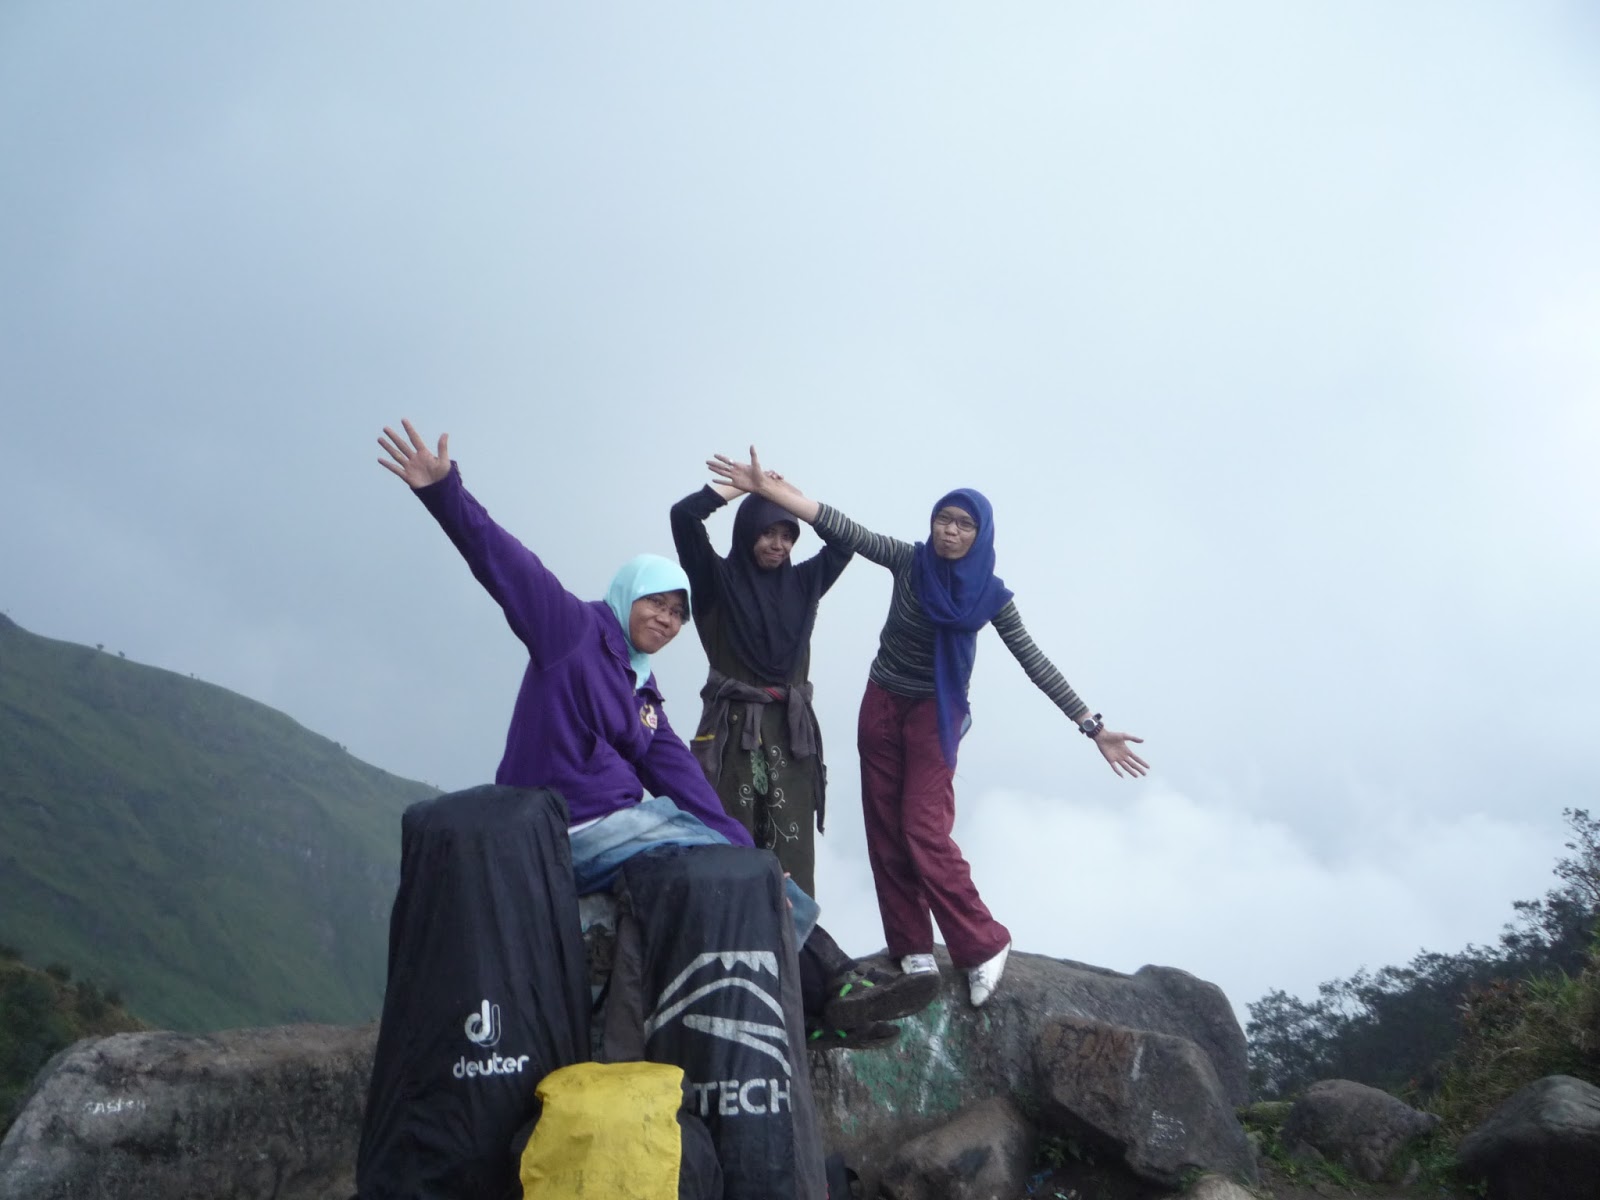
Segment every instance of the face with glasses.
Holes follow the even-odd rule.
[[[628,635],[634,648],[643,654],[654,654],[667,645],[678,633],[689,617],[687,595],[680,590],[646,595],[633,602],[630,609]]]
[[[956,560],[965,556],[970,550],[976,538],[978,527],[971,514],[956,505],[947,505],[937,510],[932,519],[930,540],[936,555],[947,560]]]

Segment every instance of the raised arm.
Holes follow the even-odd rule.
[[[407,483],[443,528],[476,577],[502,609],[513,632],[524,643],[535,662],[544,663],[571,651],[588,619],[584,604],[561,585],[535,554],[498,526],[464,487],[459,470],[448,456],[448,435],[440,436],[437,452],[430,449],[409,421],[403,421],[404,439],[387,426],[378,441],[389,457],[378,462]]]
[[[704,521],[740,492],[729,485],[709,485],[675,503],[670,510],[670,524],[679,561],[690,581],[694,607],[698,615],[714,608],[717,597],[717,578],[716,565],[719,559],[705,530]]]
[[[832,542],[825,542],[823,549],[798,565],[796,569],[809,587],[812,576],[818,577],[817,595],[823,595],[832,587],[854,556],[854,551]]]
[[[858,524],[830,505],[822,504],[814,526],[818,535],[834,547],[860,554],[870,561],[896,572],[909,565],[914,557],[915,549],[913,545],[885,535],[875,533]]]
[[[1132,777],[1144,775],[1149,767],[1132,749],[1129,743],[1141,743],[1143,739],[1130,734],[1106,729],[1098,714],[1090,715],[1089,707],[1077,695],[1059,671],[1036,645],[1024,626],[1014,601],[1008,601],[991,621],[996,631],[1032,681],[1093,741],[1115,773]]]
[[[751,446],[749,463],[741,463],[718,454],[706,464],[718,479],[742,491],[756,492],[773,501],[801,520],[811,524],[829,545],[864,557],[895,571],[910,561],[915,548],[907,543],[868,531],[831,507],[809,498],[785,479],[762,469],[754,446]]]

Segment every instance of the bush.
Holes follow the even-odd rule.
[[[75,986],[77,1012],[81,1020],[90,1023],[97,1021],[107,1014],[109,1007],[104,994],[98,986],[91,981],[83,980]]]
[[[1552,1074],[1571,1075],[1600,1086],[1600,941],[1596,939],[1583,969],[1576,976],[1558,972],[1530,980],[1500,980],[1472,991],[1462,1011],[1460,1040],[1446,1064],[1430,1107],[1440,1115],[1444,1130],[1458,1138],[1472,1131],[1506,1098],[1529,1083]]]
[[[0,1137],[4,1134],[17,1113],[20,1101],[38,1072],[49,1059],[81,1037],[143,1028],[142,1024],[121,1010],[118,989],[86,980],[68,985],[60,976],[71,973],[58,963],[59,971],[43,972],[20,963],[0,963]]]
[[[14,969],[0,977],[0,1056],[0,1110],[6,1110],[0,1120],[0,1130],[8,1125],[14,1115],[15,1105],[40,1067],[73,1039],[70,1028],[59,1011],[57,987],[44,976],[26,969]]]

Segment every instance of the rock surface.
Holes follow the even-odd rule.
[[[1038,1118],[1048,1100],[1053,1112],[1102,1113],[1098,1130],[1119,1140],[1117,1154],[1147,1178],[1170,1180],[1178,1162],[1232,1172],[1236,1164],[1204,1148],[1243,1138],[1231,1110],[1245,1095],[1245,1041],[1222,991],[1177,969],[1148,967],[1133,975],[1014,952],[998,992],[982,1010],[970,1008],[964,978],[943,959],[943,992],[926,1011],[903,1022],[901,1042],[887,1050],[813,1053],[813,1080],[825,1142],[861,1173],[869,1196],[883,1171],[909,1143],[959,1118],[981,1123],[997,1099]],[[320,1200],[349,1196],[376,1027],[293,1026],[195,1037],[165,1033],[126,1034],[80,1042],[48,1065],[0,1149],[0,1200],[138,1200],[226,1196],[234,1200]],[[1129,1050],[1098,1061],[1102,1088],[1131,1107],[1112,1120],[1104,1098],[1071,1098],[1071,1073],[1082,1070],[1081,1046],[1068,1053],[1066,1030],[1098,1030]],[[1168,1088],[1181,1090],[1186,1115],[1180,1129],[1151,1117],[1172,1110]],[[1041,1033],[1048,1028],[1057,1066],[1040,1077]],[[1009,1163],[1016,1140],[996,1132],[993,1144]],[[937,1138],[925,1145],[927,1169],[936,1162]],[[1197,1106],[1208,1087],[1215,1112]]]
[[[1255,1155],[1226,1098],[1211,1061],[1193,1042],[1181,1037],[1135,1029],[1085,1017],[1057,1017],[1039,1031],[1035,1065],[1041,1124],[1053,1132],[1082,1138],[1117,1155],[1138,1176],[1173,1187],[1198,1169],[1252,1181],[1257,1178]]]
[[[1172,1049],[1198,1075],[1202,1061],[1214,1078],[1216,1112],[1207,1117],[1208,1126],[1231,1130],[1238,1140],[1237,1161],[1254,1165],[1232,1110],[1247,1098],[1245,1038],[1221,989],[1175,968],[1145,967],[1132,976],[1068,961],[1013,952],[998,991],[981,1010],[967,1002],[965,981],[940,950],[944,989],[928,1010],[902,1022],[901,1042],[889,1051],[838,1052],[813,1056],[814,1087],[825,1140],[861,1170],[870,1187],[876,1180],[872,1165],[888,1163],[902,1144],[946,1122],[966,1108],[994,1096],[1010,1096],[1026,1108],[1042,1101],[1037,1066],[1039,1032],[1057,1018],[1076,1018],[1193,1042],[1193,1058]],[[1153,1084],[1123,1090],[1128,1095],[1149,1096]],[[1124,1060],[1127,1071],[1143,1070],[1142,1060]]]
[[[885,1200],[1011,1200],[1022,1193],[1034,1160],[1036,1138],[1032,1127],[1011,1101],[998,1096],[970,1108],[950,1122],[906,1143],[882,1175],[880,1196]]]
[[[1487,1180],[1489,1200],[1591,1200],[1600,1195],[1600,1089],[1570,1076],[1550,1076],[1534,1082],[1513,1095],[1458,1147],[1457,1156],[1463,1166]]]
[[[1324,1080],[1311,1085],[1294,1103],[1282,1128],[1282,1140],[1292,1153],[1301,1147],[1310,1147],[1327,1159],[1349,1169],[1368,1182],[1377,1182],[1397,1173],[1406,1144],[1437,1127],[1439,1118],[1417,1111],[1384,1091],[1347,1080]]]
[[[1236,1183],[1224,1177],[1213,1175],[1208,1175],[1200,1178],[1184,1195],[1184,1200],[1257,1200],[1252,1193]]]
[[[375,1044],[376,1026],[346,1027],[303,1025],[196,1036],[167,1033],[120,1034],[78,1042],[47,1065],[0,1148],[0,1200],[81,1200],[85,1198],[236,1197],[242,1200],[316,1200],[351,1195],[359,1125]]]

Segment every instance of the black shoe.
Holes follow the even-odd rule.
[[[816,1050],[867,1049],[879,1048],[890,1045],[898,1040],[900,1033],[899,1026],[885,1022],[878,1021],[851,1028],[830,1028],[823,1026],[808,1027],[806,1043],[808,1048]]]
[[[938,973],[908,975],[872,967],[857,966],[837,978],[831,988],[823,1010],[823,1024],[844,1028],[862,1025],[874,1021],[888,1021],[912,1015],[926,1008],[938,995],[943,982]]]

